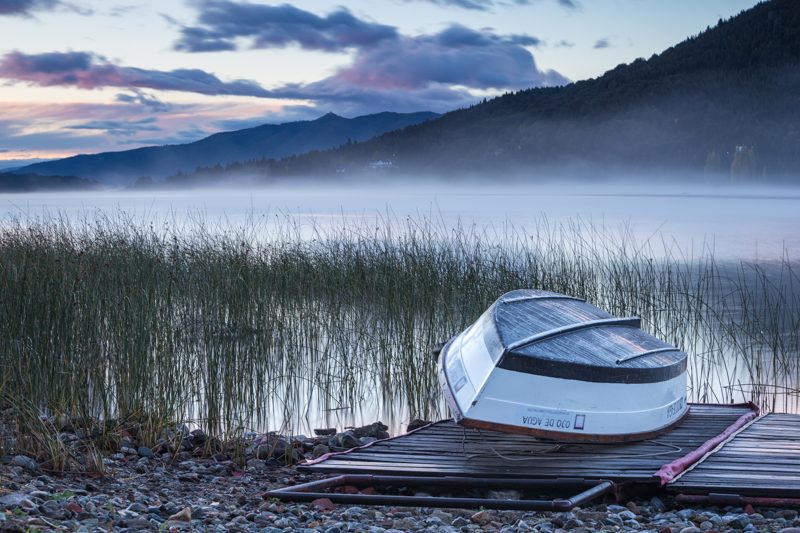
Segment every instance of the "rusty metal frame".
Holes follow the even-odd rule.
[[[716,493],[702,494],[704,495],[690,494],[678,494],[675,498],[676,502],[683,504],[695,505],[736,506],[744,507],[748,504],[753,506],[766,507],[800,507],[800,498],[765,497],[761,496],[742,496],[738,494]]]
[[[448,477],[371,475],[365,474],[344,474],[324,479],[268,491],[264,496],[285,501],[295,501],[310,502],[324,497],[335,503],[369,505],[388,505],[418,507],[461,508],[486,508],[502,510],[543,511],[568,511],[604,495],[616,492],[617,487],[613,482],[606,480],[557,479],[545,480],[517,480],[501,478]],[[416,486],[466,489],[479,488],[538,490],[545,492],[579,491],[573,496],[566,498],[520,500],[458,497],[384,495],[380,494],[348,494],[325,491],[343,486],[366,487],[382,486],[387,487],[411,487]]]

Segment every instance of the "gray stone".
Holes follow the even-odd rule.
[[[533,528],[529,525],[523,520],[519,520],[516,524],[515,526],[517,531],[533,531]]]
[[[25,493],[17,492],[4,495],[0,498],[0,507],[7,508],[20,507],[24,507],[25,502],[29,502],[32,507],[34,505],[30,500],[28,496]]]
[[[562,529],[568,530],[580,528],[584,527],[584,522],[578,519],[574,518],[566,521],[562,527],[564,528]]]
[[[331,451],[329,447],[323,444],[317,444],[312,451],[312,458],[316,459],[328,453]]]
[[[267,460],[273,458],[279,459],[294,458],[294,449],[288,441],[282,438],[281,438],[274,441],[261,444],[254,449],[254,454],[257,459]]]
[[[454,518],[451,524],[452,526],[457,528],[461,528],[470,524],[470,521],[463,517],[459,516],[459,517]]]
[[[358,439],[351,430],[340,434],[338,438],[338,443],[341,448],[346,448],[348,449],[360,446],[360,443]]]
[[[660,513],[666,511],[666,505],[658,496],[654,496],[650,501],[649,504],[653,511]]]
[[[63,520],[66,516],[66,511],[62,507],[58,501],[52,500],[48,500],[39,506],[40,513],[50,518],[57,520]]]
[[[352,519],[357,518],[364,514],[364,510],[359,507],[350,507],[342,513],[345,518]]]
[[[151,448],[143,446],[142,446],[138,448],[137,452],[140,457],[146,458],[150,458],[154,457],[154,453]]]
[[[13,457],[11,462],[13,465],[21,467],[28,470],[34,471],[38,469],[39,467],[38,463],[33,459],[25,455],[17,455]]]
[[[614,514],[610,514],[604,518],[599,521],[605,525],[615,526],[620,527],[623,525],[623,519],[618,516],[619,515]]]
[[[740,530],[744,529],[750,522],[746,515],[741,515],[743,516],[738,516],[727,521],[725,525],[733,529]]]
[[[431,516],[436,517],[444,523],[450,525],[453,521],[453,516],[452,514],[439,509],[435,509],[431,514]]]
[[[259,470],[263,470],[266,466],[266,462],[261,459],[249,459],[246,463],[247,469]]]

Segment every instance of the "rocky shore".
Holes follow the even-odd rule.
[[[325,498],[309,504],[283,503],[265,498],[266,490],[312,480],[314,476],[298,472],[292,464],[303,459],[363,444],[386,436],[386,427],[378,423],[344,432],[322,431],[313,437],[284,437],[276,435],[248,435],[225,445],[208,438],[202,431],[179,428],[149,447],[125,432],[114,449],[100,454],[101,470],[55,472],[27,455],[4,455],[0,464],[0,531],[264,531],[382,532],[387,531],[508,531],[651,531],[661,533],[685,533],[709,531],[776,531],[800,533],[800,519],[796,510],[742,507],[683,508],[665,495],[620,503],[609,501],[563,513],[497,511],[492,510],[346,506],[334,504]],[[74,452],[80,449],[83,435],[66,427],[57,436]]]

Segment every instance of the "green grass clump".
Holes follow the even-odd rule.
[[[284,219],[234,228],[211,228],[201,219],[182,227],[142,224],[132,219],[99,217],[90,221],[9,221],[0,228],[0,366],[5,398],[21,398],[47,414],[137,422],[154,435],[166,424],[191,420],[214,436],[247,428],[296,430],[374,420],[377,416],[393,424],[413,417],[432,418],[445,416],[430,349],[463,329],[503,292],[522,287],[547,289],[582,297],[617,315],[641,315],[645,329],[690,352],[690,395],[693,400],[726,402],[750,398],[776,411],[797,409],[799,304],[798,277],[789,258],[761,265],[716,262],[711,251],[685,258],[666,245],[634,242],[627,232],[611,232],[577,221],[557,225],[542,219],[532,232],[505,228],[449,227],[424,218],[305,227]]]

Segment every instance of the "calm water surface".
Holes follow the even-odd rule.
[[[499,231],[509,224],[519,231],[540,227],[543,219],[554,225],[579,220],[612,235],[630,232],[639,244],[649,242],[657,254],[665,246],[691,257],[710,247],[718,259],[770,260],[800,250],[800,188],[760,187],[732,187],[724,189],[700,186],[672,185],[647,186],[613,183],[584,185],[500,186],[415,185],[407,187],[364,187],[341,189],[321,187],[217,190],[0,194],[0,214],[2,218],[93,217],[98,210],[112,216],[121,211],[146,223],[157,223],[167,220],[180,223],[193,217],[216,223],[219,229],[253,221],[264,222],[276,217],[291,217],[310,237],[315,227],[355,220],[381,224],[406,217],[428,218],[447,226],[474,224]]]

